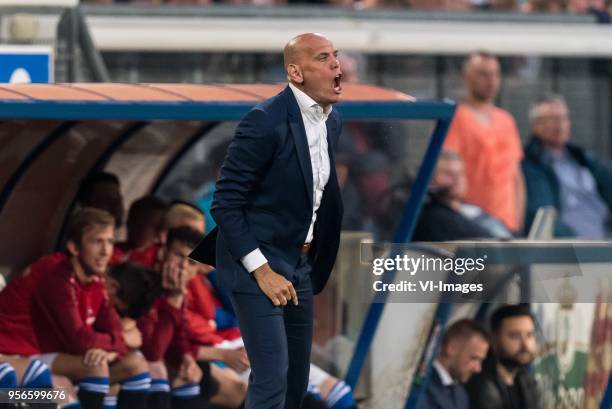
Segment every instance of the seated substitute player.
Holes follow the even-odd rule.
[[[0,353],[36,357],[50,368],[54,374],[66,377],[79,386],[78,396],[83,408],[101,408],[109,387],[109,381],[120,383],[119,408],[143,408],[150,381],[148,376],[146,362],[136,354],[129,354],[121,330],[121,322],[110,301],[104,285],[104,279],[114,240],[114,218],[106,211],[90,208],[81,208],[70,219],[67,230],[67,251],[44,257],[35,262],[0,293]],[[151,288],[138,283],[136,287],[148,292]],[[124,300],[125,305],[131,305],[130,300]]]
[[[169,230],[166,243],[162,249],[162,261],[156,265],[156,271],[161,275],[164,294],[157,299],[148,314],[138,320],[138,326],[143,336],[143,345],[141,349],[150,365],[153,380],[151,390],[150,405],[156,408],[166,407],[171,395],[173,408],[199,408],[215,387],[214,382],[210,379],[209,365],[198,365],[195,359],[195,349],[187,337],[187,322],[185,300],[186,286],[189,279],[188,265],[194,267],[197,263],[187,258],[189,251],[183,252],[186,230],[194,231],[186,226]]]
[[[116,247],[112,259],[112,263],[115,264],[125,261],[143,265],[150,268],[155,268],[156,265],[160,263],[163,256],[163,248],[167,238],[169,230],[179,227],[188,226],[203,233],[205,229],[205,217],[203,212],[195,205],[181,201],[175,201],[170,204],[162,218],[161,227],[158,228],[158,238],[153,242],[135,249],[128,250]],[[137,207],[137,213],[132,217],[142,219],[143,215],[138,215],[139,211]]]
[[[200,272],[206,270],[205,266],[187,259],[193,248],[199,243],[203,236],[201,232],[187,226],[171,229],[168,237],[174,239],[170,250],[185,261],[184,270],[186,274],[187,284],[185,297],[186,303],[187,333],[190,343],[196,348],[198,364],[202,367],[209,368],[211,376],[218,384],[218,390],[209,393],[211,404],[227,408],[237,408],[243,403],[246,395],[246,383],[236,374],[243,371],[249,367],[248,359],[242,345],[237,348],[216,348],[215,345],[221,343],[226,339],[240,338],[240,333],[236,326],[221,330],[218,324],[220,302],[216,300],[210,288],[206,286],[206,277]],[[213,361],[220,361],[229,366],[223,368],[218,365],[209,365]],[[235,318],[231,317],[228,321],[236,322]],[[223,316],[227,318],[227,310]]]
[[[164,227],[164,216],[168,209],[168,204],[161,199],[153,195],[145,195],[132,203],[129,209],[126,222],[127,236],[126,241],[115,243],[111,264],[117,264],[123,261],[137,261],[141,259],[145,260],[154,256],[159,243],[161,239],[161,232]]]

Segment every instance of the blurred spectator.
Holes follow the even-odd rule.
[[[567,0],[530,0],[524,4],[523,11],[529,13],[558,13],[565,12],[567,8]]]
[[[158,250],[162,230],[164,226],[163,221],[168,208],[168,204],[153,195],[149,195],[134,201],[130,207],[126,224],[127,228],[127,240],[124,242],[116,243],[113,250],[113,255],[110,264],[115,265],[128,260],[132,262],[152,267],[153,263],[145,261],[153,257]]]
[[[475,205],[469,204],[463,201],[467,186],[463,161],[459,155],[452,151],[443,151],[439,157],[430,188],[428,201],[423,205],[418,222],[413,235],[412,241],[439,241],[484,238],[511,238],[512,234],[508,230],[503,223],[487,214],[484,210]]]
[[[479,9],[495,11],[518,11],[518,5],[516,0],[477,0],[473,2],[477,7]]]
[[[554,206],[559,213],[555,226],[555,236],[577,236],[582,238],[599,239],[611,236],[610,220],[612,205],[612,166],[589,155],[581,148],[568,142],[570,138],[571,124],[567,106],[562,96],[549,94],[532,105],[529,114],[532,136],[525,149],[525,158],[522,165],[527,187],[527,196],[526,227],[531,223],[539,207],[546,206]]]
[[[165,0],[161,3],[167,4],[178,5],[207,5],[213,3],[213,1],[209,0]]]
[[[578,14],[590,14],[594,15],[599,23],[611,23],[609,8],[609,2],[606,0],[568,0],[568,10],[573,13]]]
[[[88,176],[81,182],[77,196],[77,202],[80,207],[91,207],[105,210],[111,214],[115,220],[115,225],[117,228],[123,225],[124,211],[123,199],[120,187],[120,182],[117,176],[111,173],[105,172],[97,172]]]
[[[405,200],[405,196],[395,200],[392,183],[390,162],[403,160],[402,154],[406,136],[402,131],[403,127],[399,124],[386,122],[364,122],[353,121],[344,123],[342,134],[340,138],[336,162],[339,181],[345,207],[343,222],[343,230],[371,230],[379,237],[389,238],[397,224],[399,211]],[[341,53],[339,59],[344,81],[351,83],[359,82],[359,72],[363,70],[361,55]]]
[[[328,3],[333,6],[350,8],[355,7],[355,3],[357,3],[353,0],[328,0]]]
[[[459,104],[446,140],[445,148],[457,152],[464,161],[467,180],[467,189],[464,201],[480,206],[489,214],[500,219],[512,232],[521,230],[525,203],[525,189],[523,177],[519,167],[523,155],[520,138],[516,124],[510,113],[493,105],[500,86],[500,68],[498,60],[494,55],[483,51],[471,53],[464,61],[463,72],[467,93],[465,100]]]
[[[469,319],[462,319],[451,325],[445,332],[437,359],[434,362],[431,376],[426,390],[418,408],[423,409],[469,409],[469,403],[468,396],[462,384],[466,383],[472,375],[480,372],[482,361],[487,357],[488,343],[488,334],[478,323]]]
[[[136,4],[159,5],[165,4],[184,5],[207,5],[213,2],[210,0],[81,0],[81,3],[102,4],[125,3]]]
[[[345,230],[355,231],[363,229],[363,211],[360,198],[355,185],[355,181],[354,168],[352,164],[353,159],[349,153],[340,152],[336,156],[336,172],[343,201],[344,209],[344,214],[342,222],[342,229]]]
[[[158,241],[163,227],[163,219],[168,209],[168,204],[162,200],[152,195],[147,195],[133,202],[129,209],[126,223],[127,229],[127,242],[116,245],[126,252],[136,249],[140,249]]]
[[[473,0],[410,0],[409,3],[411,9],[419,10],[434,11],[469,11],[472,7]]]
[[[605,10],[605,0],[567,0],[567,5],[568,11],[578,14],[585,14],[593,10]]]
[[[482,372],[473,376],[466,386],[469,396],[471,409],[538,409],[540,400],[536,382],[528,367],[535,359],[536,347],[535,322],[527,304],[508,305],[498,308],[493,314],[490,321],[491,331],[491,350],[483,365]]]

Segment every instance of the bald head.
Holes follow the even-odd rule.
[[[466,84],[468,92],[468,98],[474,102],[485,103],[492,104],[500,88],[500,69],[499,62],[496,56],[488,52],[478,51],[470,54],[464,62],[463,68],[464,80]]]
[[[286,67],[291,64],[299,64],[302,58],[306,55],[308,50],[311,50],[314,46],[322,41],[329,42],[329,40],[323,35],[316,33],[304,33],[293,38],[285,45],[283,53],[284,57],[284,66]]]
[[[342,90],[341,82],[342,76],[338,59],[338,51],[332,42],[323,35],[315,33],[305,33],[295,37],[288,42],[284,49],[284,61],[288,82],[306,94],[325,109],[330,105],[338,101]]]

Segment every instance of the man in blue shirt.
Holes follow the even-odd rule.
[[[527,201],[526,228],[530,225],[538,209],[543,206],[552,206],[559,212],[555,230],[555,236],[573,236],[588,239],[601,239],[611,237],[610,220],[610,211],[612,207],[612,166],[587,154],[582,148],[569,143],[571,128],[571,124],[568,109],[563,97],[556,95],[549,95],[536,102],[532,107],[529,114],[532,132],[532,137],[525,149],[525,156],[522,167],[525,176],[527,191]]]

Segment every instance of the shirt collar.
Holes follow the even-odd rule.
[[[551,163],[560,162],[564,161],[568,159],[567,151],[568,150],[564,149],[560,151],[555,151],[544,147],[542,151],[542,159],[543,159],[545,163]]]
[[[325,122],[332,110],[332,106],[330,104],[326,110],[308,95],[295,86],[289,82],[289,86],[293,93],[295,97],[299,107],[301,113],[315,123],[321,122]]]
[[[452,377],[443,365],[437,360],[435,360],[433,364],[433,365],[437,372],[440,378],[443,385],[445,386],[449,386],[454,384],[455,382]]]

